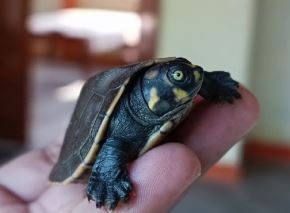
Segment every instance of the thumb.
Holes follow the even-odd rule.
[[[128,204],[129,205],[124,205],[119,209],[128,212],[167,212],[179,199],[182,194],[200,175],[201,167],[200,162],[195,154],[188,148],[184,145],[175,143],[170,143],[158,147],[150,151],[134,162],[131,168],[131,177],[134,187],[134,192]]]

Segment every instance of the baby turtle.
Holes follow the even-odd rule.
[[[97,207],[108,206],[111,210],[115,209],[119,201],[128,201],[132,187],[127,168],[128,163],[156,145],[186,117],[193,105],[193,98],[199,95],[209,101],[218,102],[232,102],[242,96],[238,91],[239,84],[231,78],[229,73],[221,71],[206,72],[199,66],[194,65],[184,58],[173,58],[153,59],[144,62],[112,69],[94,76],[87,81],[82,90],[67,130],[58,161],[50,175],[50,181],[55,182],[60,182],[65,184],[82,180],[87,181],[87,196],[89,200],[94,200]]]

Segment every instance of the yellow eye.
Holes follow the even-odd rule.
[[[174,71],[172,75],[174,79],[175,80],[179,81],[183,79],[184,77],[184,76],[183,72],[178,70],[179,71]]]

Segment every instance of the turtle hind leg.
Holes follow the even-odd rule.
[[[204,80],[201,88],[199,92],[199,96],[200,95],[207,100],[215,102],[226,102],[233,103],[234,99],[239,99],[242,97],[241,96],[238,90],[239,86],[239,83],[231,78],[230,74],[227,72],[222,71],[206,72],[205,70],[204,75]]]
[[[128,201],[130,193],[132,189],[132,184],[129,178],[129,174],[127,168],[127,164],[131,158],[132,149],[129,147],[132,147],[132,143],[124,142],[118,140],[112,139],[107,139],[102,147],[95,163],[92,169],[91,175],[89,179],[87,190],[87,195],[89,200],[94,200],[96,203],[96,207],[99,208],[103,206],[108,206],[111,210],[115,209],[119,202],[120,201],[124,202]]]

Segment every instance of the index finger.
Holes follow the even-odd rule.
[[[259,115],[259,104],[253,94],[243,87],[241,87],[240,91],[242,98],[234,102],[234,104],[213,104],[206,101],[203,101],[193,109],[188,117],[173,133],[170,137],[171,140],[183,142],[192,148],[199,158],[201,162],[202,170],[204,172],[223,156],[227,150],[228,150],[248,132],[254,125]]]

